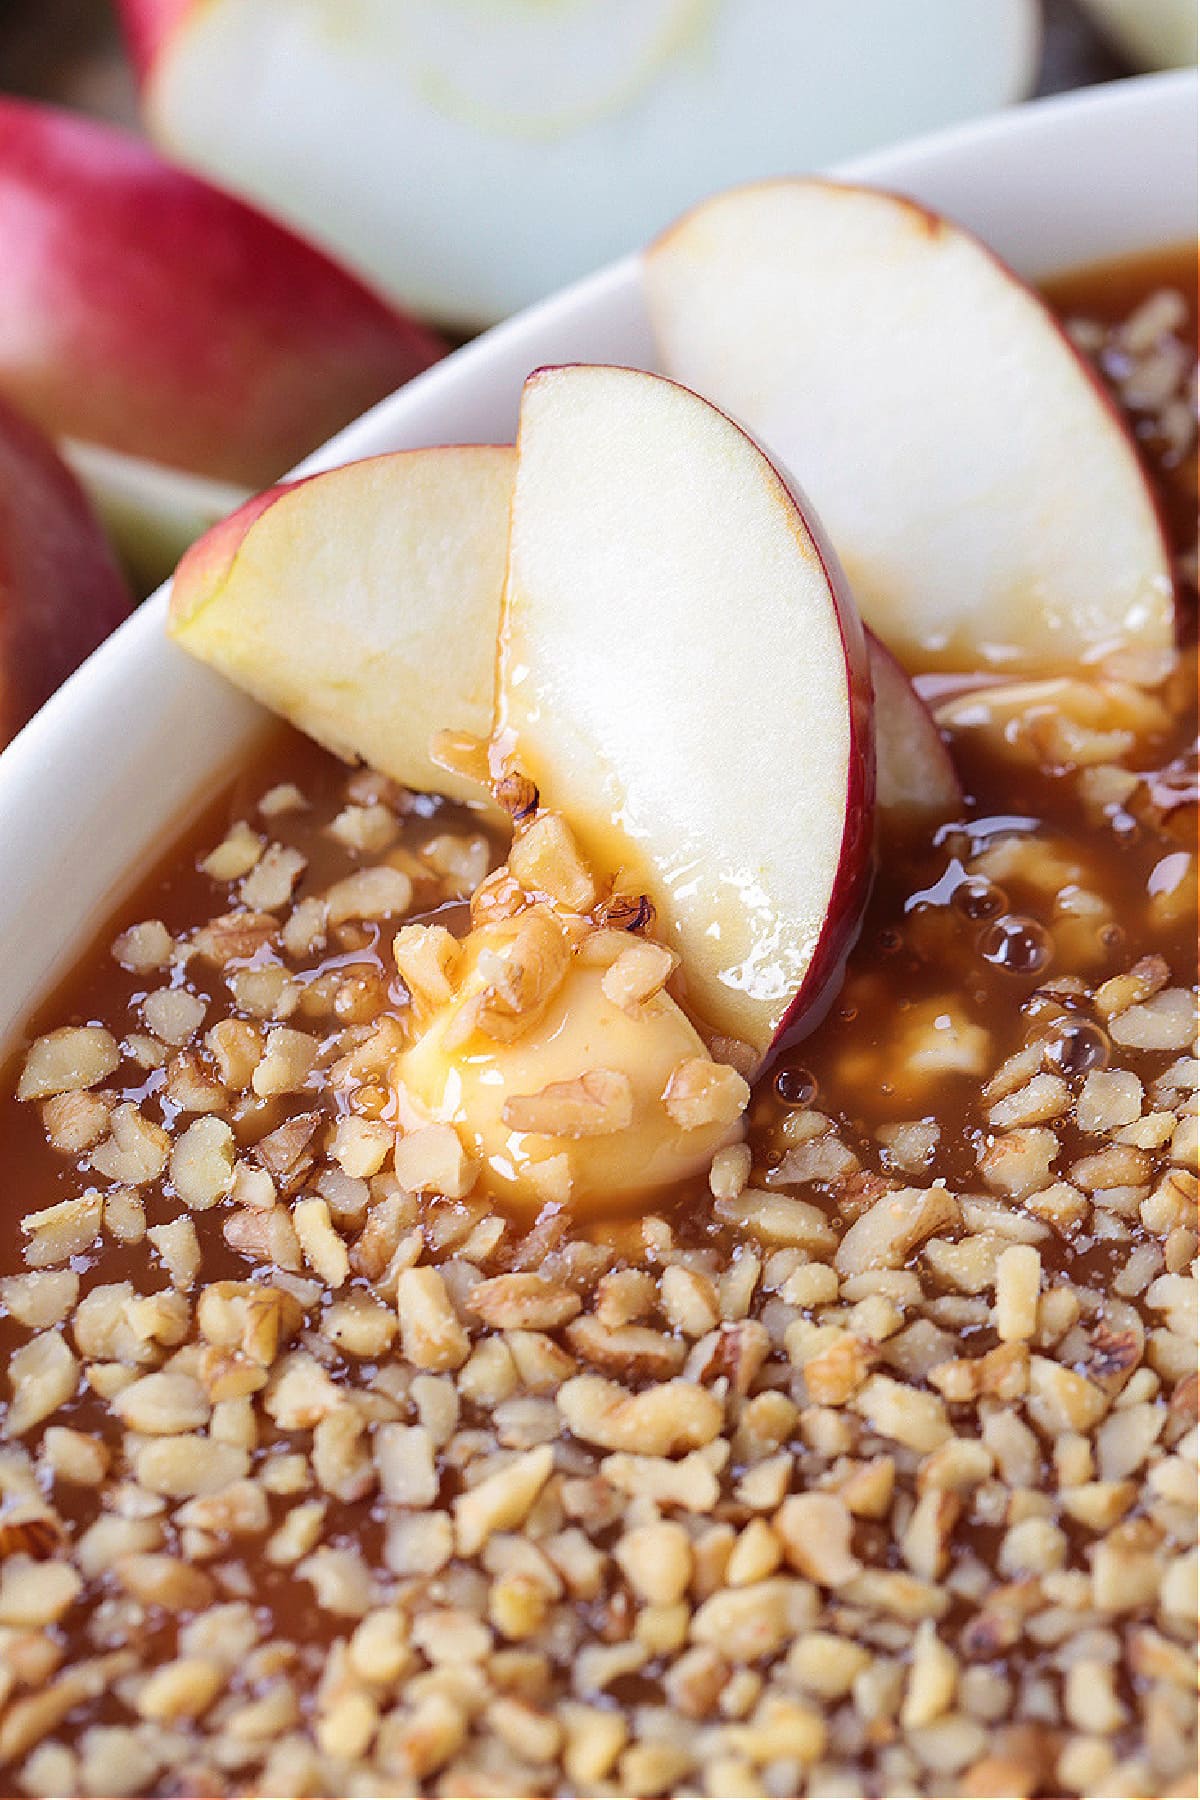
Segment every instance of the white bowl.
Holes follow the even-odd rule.
[[[0,756],[0,1045],[11,1037],[30,1008],[78,955],[107,912],[231,772],[263,724],[261,710],[174,647],[164,636],[167,595],[163,588],[87,661]],[[1183,73],[1133,80],[1022,108],[843,166],[836,173],[904,191],[969,225],[1029,277],[1187,239],[1194,234],[1196,213],[1196,76]],[[654,366],[637,257],[630,257],[565,290],[480,338],[365,415],[301,466],[307,472],[382,451],[437,443],[511,439],[522,380],[537,365],[575,359]]]

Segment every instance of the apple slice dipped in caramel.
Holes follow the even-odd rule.
[[[429,925],[399,934],[396,963],[411,992],[416,1033],[396,1064],[406,1183],[477,1179],[520,1209],[616,1210],[703,1172],[744,1133],[747,1079],[785,1029],[813,1020],[855,935],[867,891],[874,778],[870,678],[863,629],[797,497],[754,443],[707,402],[661,378],[623,368],[578,366],[537,372],[524,387],[498,657],[493,772],[516,817],[509,862],[473,898],[473,930],[461,945]]]
[[[874,776],[869,663],[860,624],[792,491],[742,431],[685,389],[626,369],[545,370],[527,385],[513,488],[513,452],[481,448],[403,453],[357,464],[266,495],[203,539],[181,565],[170,609],[176,637],[344,754],[360,753],[411,784],[448,787],[427,746],[438,727],[492,725],[490,687],[499,625],[497,783],[517,821],[509,863],[474,896],[471,933],[460,945],[437,925],[409,927],[396,941],[397,968],[410,993],[409,1040],[395,1067],[406,1184],[462,1192],[477,1179],[521,1211],[552,1203],[610,1211],[708,1169],[717,1151],[741,1137],[750,1070],[786,1021],[811,1017],[850,946],[866,895]]]
[[[688,1008],[714,1032],[746,1042],[761,1060],[784,1029],[810,1019],[838,972],[857,929],[867,890],[874,780],[870,677],[862,627],[838,569],[794,491],[745,432],[694,393],[652,375],[620,368],[579,366],[538,371],[524,387],[498,666],[496,753],[536,785],[544,803],[564,814],[589,865],[624,891],[650,896],[662,939],[681,959]]]
[[[894,195],[798,178],[734,189],[687,214],[651,247],[645,261],[646,292],[664,368],[736,417],[803,479],[844,565],[864,617],[909,670],[994,667],[998,672],[1072,672],[1117,650],[1158,651],[1174,643],[1172,579],[1156,509],[1133,443],[1113,407],[1042,301],[977,239],[948,221]]]
[[[369,764],[411,787],[478,801],[483,789],[431,760],[430,743],[442,730],[460,730],[485,739],[491,729],[497,620],[504,574],[514,453],[508,446],[459,446],[389,454],[364,460],[266,491],[210,531],[185,556],[173,581],[168,628],[179,643],[336,753]]]

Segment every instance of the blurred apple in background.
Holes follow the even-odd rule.
[[[126,617],[133,600],[103,531],[79,485],[47,439],[32,424],[10,408],[0,405],[0,747],[8,740],[79,663]]]
[[[0,97],[0,393],[58,439],[124,539],[134,525],[143,529],[134,557],[169,567],[186,543],[254,488],[274,479],[335,431],[438,357],[442,343],[303,241],[234,198],[169,165],[129,133],[56,109]]]
[[[144,82],[144,109],[150,132],[171,156],[292,223],[402,302],[433,318],[468,329],[493,321],[642,242],[688,204],[734,181],[811,166],[1002,105],[1032,84],[1038,40],[1036,0],[701,0],[325,0],[117,0]]]
[[[1082,0],[1084,4],[1106,35],[1139,66],[1146,69],[1187,66],[1197,61],[1198,15],[1196,0]]]

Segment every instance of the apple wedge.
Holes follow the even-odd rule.
[[[39,430],[13,410],[0,405],[0,746],[5,744],[72,671],[128,614],[132,599],[102,529],[77,481]]]
[[[943,740],[933,715],[919,696],[899,662],[872,632],[866,631],[874,701],[877,814],[897,827],[956,815],[963,804],[963,793],[951,753]]]
[[[317,444],[438,357],[443,345],[305,242],[226,194],[167,164],[133,135],[47,107],[2,97],[0,108],[0,391],[50,433],[222,481],[256,487],[276,479]]]
[[[169,154],[293,224],[401,301],[430,316],[470,329],[503,317],[632,246],[715,186],[841,156],[988,110],[1014,97],[1031,69],[1027,5],[962,6],[962,0],[910,0],[903,8],[872,1],[869,27],[876,55],[859,54],[864,22],[840,0],[521,0],[117,0],[143,87],[147,126]]]
[[[182,645],[343,755],[362,758],[411,783],[478,799],[478,792],[427,759],[428,735],[448,722],[482,739],[491,731],[493,682],[515,454],[510,447],[490,446],[401,453],[321,473],[244,505],[191,550],[175,579],[169,627]],[[952,815],[962,802],[957,776],[936,724],[894,657],[868,632],[869,665],[875,694],[877,810],[899,822]],[[451,533],[466,528],[459,562],[439,565],[426,554],[412,565],[426,571],[419,583],[394,586],[395,608],[387,619],[365,617],[360,581],[345,574],[363,564],[362,550],[384,529],[384,508],[407,513],[406,532],[419,508],[448,559]],[[425,647],[410,640],[403,605],[452,639],[452,661],[436,646],[425,663],[435,680],[415,679]],[[312,555],[327,533],[340,532],[344,561],[336,573]],[[328,686],[313,647],[319,642],[334,674]],[[393,647],[382,656],[378,645],[389,631]]]
[[[478,801],[482,790],[431,761],[430,740],[441,729],[462,729],[485,739],[491,729],[497,616],[503,583],[514,456],[511,447],[463,446],[401,452],[352,463],[260,494],[191,547],[174,578],[168,628],[179,643],[344,758],[365,761],[409,786]]]
[[[1114,409],[1039,298],[973,236],[901,197],[817,180],[789,179],[730,191],[690,212],[651,247],[645,259],[646,292],[665,371],[723,406],[801,477],[829,532],[866,620],[910,670],[991,666],[1003,671],[1071,672],[1124,645],[1156,650],[1174,641],[1173,583],[1159,519],[1133,443]]]
[[[648,893],[658,913],[658,932],[681,955],[690,1009],[713,1031],[746,1040],[761,1059],[784,1028],[812,1018],[854,938],[868,886],[874,771],[870,684],[863,630],[838,570],[797,496],[750,438],[697,395],[655,376],[620,368],[578,366],[538,371],[524,386],[498,665],[496,751],[536,784],[544,803],[563,812],[589,861],[625,892]]]

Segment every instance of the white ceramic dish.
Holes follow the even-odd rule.
[[[0,757],[0,1045],[11,1041],[28,1010],[71,963],[112,904],[174,836],[192,809],[224,780],[263,723],[260,710],[165,640],[166,591],[161,590],[77,672]],[[843,166],[837,173],[908,192],[975,229],[1024,274],[1034,276],[1185,239],[1194,233],[1196,214],[1196,80],[1188,73],[1139,79],[1032,106]],[[352,425],[303,465],[305,472],[386,450],[434,443],[509,439],[513,432],[521,382],[538,364],[567,360],[612,361],[652,367],[652,351],[641,299],[640,263],[632,256],[573,286],[475,341]]]

